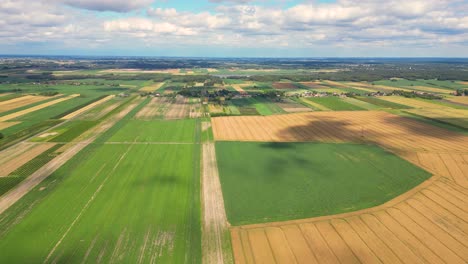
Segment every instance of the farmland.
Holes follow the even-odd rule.
[[[279,60],[186,58],[110,58],[103,59],[0,59],[0,218],[0,263],[357,263],[466,263],[468,259],[468,210],[468,129],[467,125],[468,97],[464,96],[466,67],[460,61],[450,67],[443,62],[430,63],[363,61]]]
[[[394,155],[376,147],[352,144],[293,143],[258,143],[218,142],[216,147],[218,158],[220,177],[224,195],[228,220],[234,225],[306,218],[348,212],[379,205],[411,189],[428,178],[430,174],[403,160]]]

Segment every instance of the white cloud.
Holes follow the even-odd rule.
[[[126,47],[153,46],[194,45],[233,48],[268,48],[287,47],[292,50],[324,46],[337,49],[367,47],[398,47],[402,50],[411,47],[446,47],[453,44],[462,45],[468,51],[468,15],[460,9],[467,5],[458,0],[453,1],[443,0],[389,0],[385,1],[365,0],[341,0],[332,4],[319,4],[315,2],[298,5],[284,9],[274,5],[254,5],[240,1],[232,1],[226,5],[221,3],[209,11],[199,12],[180,11],[173,8],[148,8],[145,13],[135,12],[111,18],[107,16],[96,16],[96,12],[91,12],[69,7],[71,5],[92,10],[109,10],[121,12],[137,9],[147,6],[151,1],[142,0],[138,1],[42,0],[38,1],[16,0],[2,0],[0,4],[0,45],[20,43],[54,43],[72,48],[76,47],[93,49],[110,45]]]

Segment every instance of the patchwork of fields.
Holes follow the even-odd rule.
[[[252,263],[466,263],[468,259],[468,135],[468,103],[465,96],[452,96],[453,92],[465,84],[435,80],[388,80],[373,82],[306,81],[282,79],[226,77],[202,80],[199,76],[213,72],[220,74],[245,73],[257,75],[263,70],[198,69],[66,71],[54,73],[58,80],[45,84],[0,84],[0,170],[0,263]],[[439,100],[381,95],[395,90],[425,91],[444,96]],[[175,95],[200,88],[204,94],[225,89],[236,93],[225,97],[221,92],[210,98]],[[74,80],[60,80],[69,74],[79,76]],[[363,94],[378,92],[377,96]]]

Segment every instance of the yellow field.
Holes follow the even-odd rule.
[[[155,83],[151,85],[143,87],[144,88],[139,89],[139,91],[144,92],[153,92],[161,88],[164,84],[164,82],[158,82],[160,83]]]
[[[115,95],[110,95],[101,99],[82,108],[67,115],[61,118],[62,119],[67,120],[75,117],[105,102],[115,97]]]
[[[313,107],[314,108],[324,111],[331,111],[330,109],[322,105],[311,101],[304,98],[300,98],[301,101]]]
[[[51,101],[20,111],[7,115],[0,117],[0,122],[8,121],[8,120],[16,118],[38,110],[42,109],[55,104],[80,96],[79,94],[74,94],[69,96],[61,98]]]
[[[15,125],[21,122],[0,122],[0,130],[2,130]]]
[[[447,109],[448,107],[424,101],[411,98],[407,98],[398,96],[383,96],[378,98],[380,99],[400,104],[408,106],[415,108],[440,108]]]
[[[415,109],[405,110],[408,112],[426,117],[443,121],[462,127],[463,127],[468,129],[468,110],[454,109],[447,108],[443,109],[439,108],[431,109],[424,108],[426,109]]]
[[[423,91],[428,92],[436,93],[447,94],[452,94],[455,92],[450,90],[444,89],[431,87],[423,86],[414,86],[410,88],[412,88]]]
[[[311,141],[334,142],[356,142],[377,144],[399,155],[409,161],[433,173],[435,176],[414,189],[380,206],[355,212],[337,215],[290,221],[242,226],[231,228],[232,242],[236,263],[468,263],[468,169],[468,136],[449,131],[410,119],[378,111],[365,112],[319,112],[259,117],[218,117],[212,119],[215,140],[252,141]]]
[[[8,111],[24,106],[41,101],[45,100],[50,98],[51,97],[26,95],[5,101],[0,102],[0,113]]]
[[[230,86],[234,87],[232,88],[239,92],[241,93],[245,93],[245,90],[243,88],[248,86],[252,86],[254,84],[251,82],[246,82],[248,83],[236,84],[230,84]]]
[[[446,100],[457,103],[465,104],[468,105],[468,96],[454,96],[452,97],[447,97]]]

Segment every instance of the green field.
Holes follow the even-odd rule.
[[[383,108],[398,109],[410,109],[411,107],[404,105],[391,102],[379,99],[380,98],[373,97],[369,97],[365,96],[367,97],[357,97],[357,99],[374,105],[379,106]]]
[[[346,102],[338,97],[334,96],[331,96],[327,97],[322,97],[306,98],[306,100],[325,106],[325,107],[335,111],[348,111],[365,110],[367,109],[365,109],[356,105]]]
[[[228,220],[235,225],[306,218],[348,212],[371,207],[381,204],[413,188],[430,177],[430,174],[402,159],[376,146],[352,144],[298,143],[276,143],[216,142],[218,164]]]
[[[22,204],[11,207],[0,219],[0,263],[33,263],[42,262],[50,254],[49,262],[68,263],[77,263],[84,261],[91,263],[101,262],[106,263],[112,262],[137,263],[140,258],[145,262],[150,262],[152,258],[159,263],[181,263],[185,262],[198,263],[201,255],[198,191],[199,178],[198,160],[199,146],[194,144],[174,145],[130,145],[121,144],[92,147],[79,154],[50,177],[61,182],[27,211],[19,212],[14,209]],[[40,189],[36,188],[28,196],[40,195]],[[13,221],[17,217],[21,217],[22,221]]]
[[[194,119],[187,119],[185,120],[155,120],[149,121],[133,120],[129,120],[107,141],[114,142],[188,142],[192,142],[196,134],[195,129],[198,121]]]

